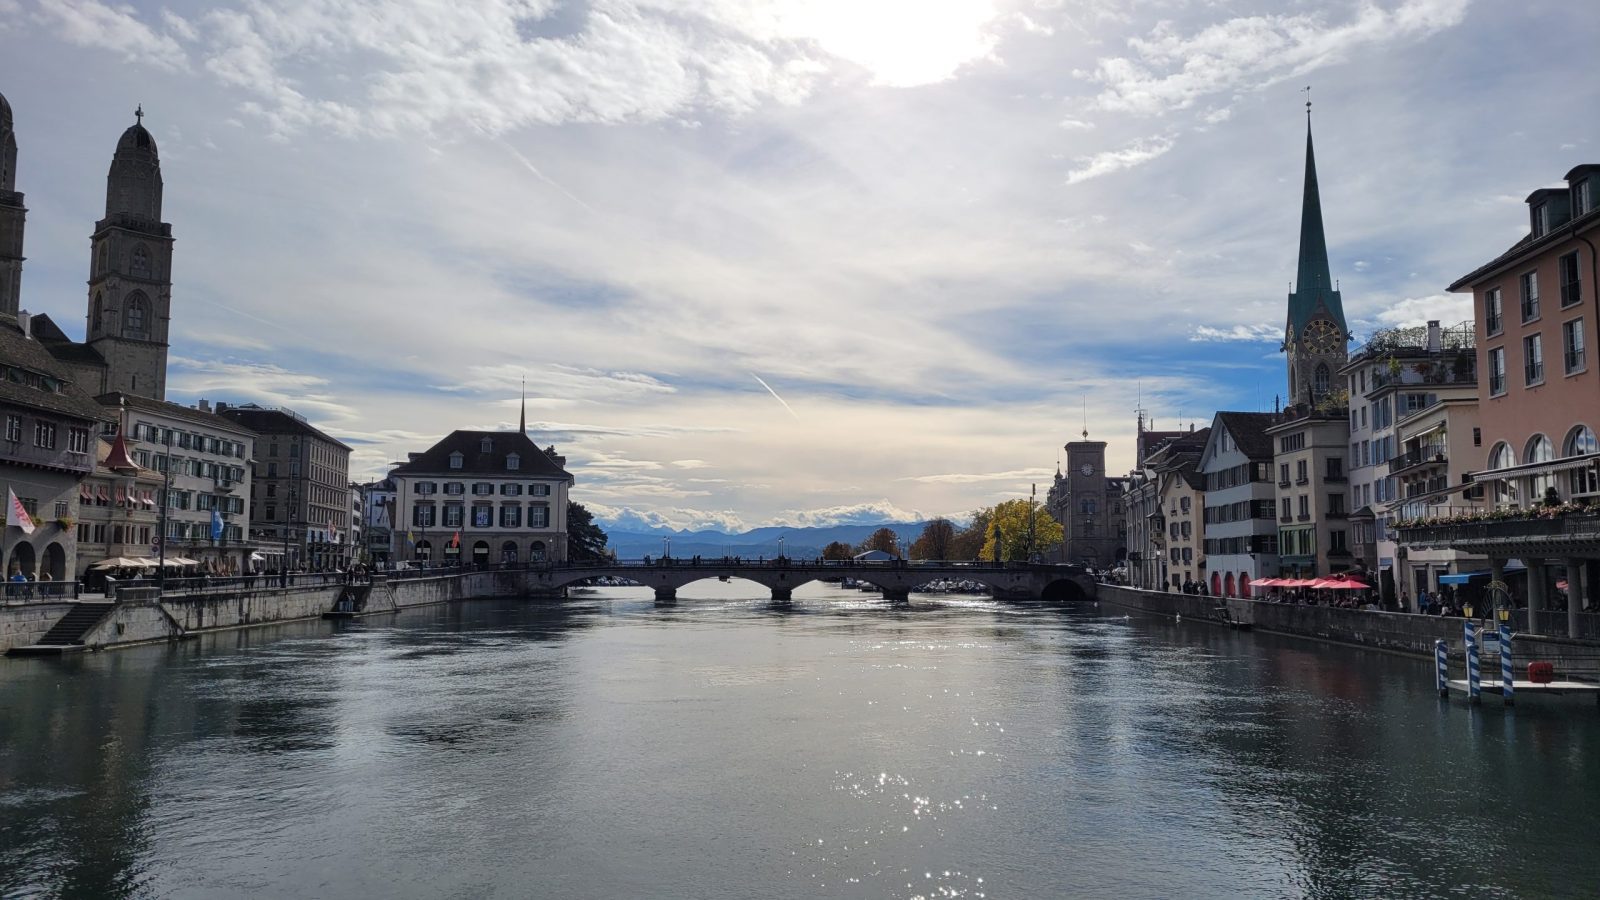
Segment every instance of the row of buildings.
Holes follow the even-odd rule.
[[[1197,583],[1216,595],[1250,596],[1259,579],[1359,573],[1389,604],[1415,610],[1422,595],[1502,587],[1519,605],[1572,618],[1600,599],[1600,445],[1600,372],[1586,338],[1600,316],[1596,241],[1600,236],[1600,165],[1580,165],[1565,174],[1562,185],[1537,189],[1526,198],[1528,231],[1509,249],[1448,286],[1473,295],[1472,321],[1383,330],[1354,346],[1328,260],[1312,141],[1308,125],[1298,273],[1286,316],[1287,405],[1271,413],[1218,411],[1208,427],[1170,433],[1147,430],[1140,414],[1133,472],[1116,478],[1104,474],[1104,444],[1085,441],[1066,444],[1069,458],[1082,457],[1081,469],[1057,475],[1050,508],[1067,527],[1066,560],[1125,565],[1135,586],[1171,590]]]
[[[47,314],[31,314],[22,307],[24,195],[16,190],[18,150],[12,106],[0,95],[0,419],[0,483],[20,507],[0,539],[0,569],[8,577],[58,581],[78,580],[108,561],[128,559],[145,566],[161,558],[215,573],[340,568],[360,560],[500,561],[565,558],[567,491],[573,480],[553,447],[541,449],[520,429],[516,432],[456,432],[393,469],[389,495],[349,482],[350,447],[289,409],[206,401],[185,405],[166,399],[174,234],[162,217],[163,183],[158,149],[139,112],[117,142],[107,178],[105,211],[91,233],[84,341],[76,341]],[[391,542],[377,551],[370,536],[379,531]]]

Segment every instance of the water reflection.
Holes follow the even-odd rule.
[[[671,606],[657,606],[647,589],[584,592],[565,604],[491,602],[432,608],[348,623],[301,623],[71,659],[0,662],[0,896],[241,896],[886,897],[1587,896],[1600,868],[1587,851],[1600,789],[1594,712],[1537,703],[1472,710],[1434,698],[1427,662],[1083,608],[920,597],[897,609],[872,596],[809,584],[785,607],[747,586],[698,583]]]

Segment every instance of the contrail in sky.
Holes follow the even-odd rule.
[[[799,417],[785,400],[766,382],[759,376],[752,372],[752,377],[774,397],[798,423],[800,421]]]
[[[585,209],[595,213],[594,209],[542,172],[525,156],[504,140],[499,140],[500,144],[537,178]]]

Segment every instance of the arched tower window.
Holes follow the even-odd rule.
[[[150,254],[143,244],[136,246],[132,252],[130,264],[130,274],[139,277],[149,277],[151,273],[151,267]]]
[[[96,275],[103,275],[108,271],[109,249],[107,243],[103,242],[99,245],[96,266]]]
[[[146,333],[149,311],[147,300],[143,294],[136,292],[128,297],[124,306],[123,336],[128,337],[144,337]]]
[[[1313,399],[1319,399],[1329,394],[1331,373],[1326,364],[1319,364],[1314,372],[1313,381]]]
[[[103,297],[103,293],[97,292],[93,302],[91,331],[97,333],[101,331],[103,327],[103,310],[104,304]]]
[[[1600,451],[1600,447],[1594,431],[1587,426],[1581,424],[1574,427],[1567,436],[1563,452],[1563,457],[1573,457],[1594,454]],[[1592,495],[1600,492],[1600,461],[1596,461],[1587,466],[1571,471],[1570,486],[1572,495]]]

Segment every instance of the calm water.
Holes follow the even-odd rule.
[[[0,896],[150,897],[973,898],[1102,897],[1595,897],[1600,886],[1600,714],[1588,703],[1528,703],[1506,712],[1490,697],[1479,711],[1435,699],[1428,662],[1095,610],[917,598],[911,609],[888,610],[871,596],[812,585],[781,611],[738,582],[685,588],[677,607],[657,608],[642,589],[605,589],[557,606],[488,601],[353,623],[305,623],[57,661],[0,661]]]

